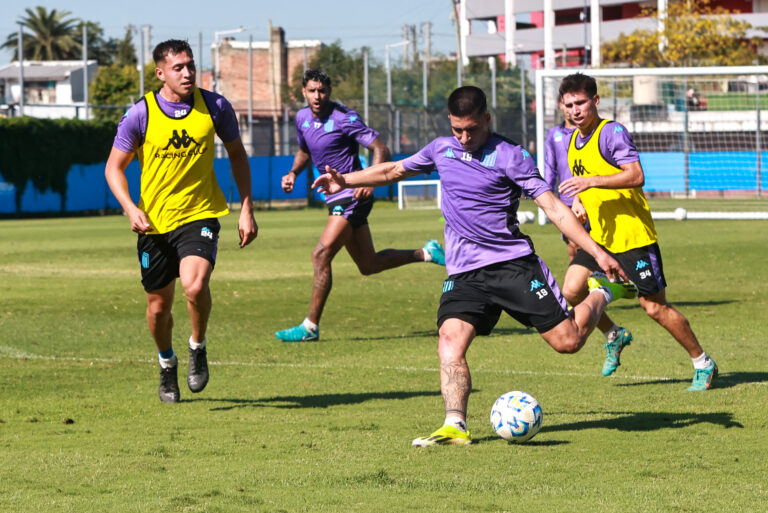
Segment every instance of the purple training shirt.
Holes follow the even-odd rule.
[[[602,156],[609,163],[617,167],[623,164],[639,161],[639,156],[630,133],[622,124],[614,121],[609,121],[603,128],[600,134],[599,147]],[[583,139],[577,131],[575,146],[580,149],[589,141],[594,131]]]
[[[119,124],[113,146],[122,151],[129,153],[135,152],[144,142],[147,126],[147,108],[143,99],[134,104],[123,116]],[[240,134],[236,115],[229,101],[219,94],[200,89],[205,102],[212,117],[216,133],[223,142],[228,143],[238,138]],[[159,93],[155,92],[155,97],[161,110],[171,118],[181,118],[187,115],[193,105],[193,95],[187,102],[171,102],[164,99]]]
[[[434,140],[414,155],[401,161],[406,171],[426,173],[436,169],[439,174],[442,190],[442,212],[445,219],[446,264],[448,275],[470,271],[496,263],[518,258],[534,253],[533,244],[518,228],[517,211],[522,193],[535,198],[551,189],[542,178],[530,154],[522,147],[496,134],[492,134],[484,146],[474,153],[466,152],[455,137],[442,137]]]
[[[560,125],[550,128],[546,136],[545,145],[544,174],[545,181],[549,184],[550,188],[556,195],[560,196],[557,190],[559,183],[571,178],[572,174],[569,166],[567,153],[574,128],[566,128],[562,122]],[[559,198],[567,205],[571,207],[573,203],[573,198],[564,196]]]
[[[313,162],[320,172],[324,172],[326,164],[343,174],[363,169],[358,155],[360,146],[369,147],[378,136],[378,132],[368,127],[361,119],[357,112],[335,102],[331,102],[331,112],[327,117],[318,118],[313,115],[309,107],[300,110],[296,116],[296,129],[298,144],[305,151],[309,152]],[[355,193],[352,189],[345,189],[338,193],[326,197],[326,203],[351,196]]]

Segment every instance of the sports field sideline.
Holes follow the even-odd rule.
[[[214,306],[209,333],[210,385],[197,396],[183,388],[181,404],[167,406],[157,401],[156,354],[146,328],[134,239],[124,216],[0,221],[2,289],[0,297],[0,441],[4,462],[0,469],[0,511],[541,511],[767,511],[768,436],[766,302],[768,224],[763,221],[657,221],[671,303],[687,314],[704,347],[720,365],[721,377],[708,393],[686,393],[693,371],[686,353],[633,302],[615,302],[608,311],[636,334],[614,378],[600,376],[604,338],[594,334],[581,353],[557,355],[537,335],[504,316],[492,336],[477,339],[469,352],[474,389],[469,406],[469,425],[476,443],[467,447],[410,448],[410,439],[430,433],[442,420],[434,319],[445,269],[430,265],[413,265],[363,278],[345,253],[334,261],[334,288],[323,319],[323,337],[320,343],[285,344],[274,338],[273,332],[302,319],[313,274],[309,256],[326,218],[323,209],[257,212],[260,236],[248,249],[237,249],[234,214],[224,218],[217,266],[212,279]],[[389,203],[378,203],[370,219],[377,249],[419,247],[429,238],[443,239],[438,211],[398,211]],[[494,434],[487,420],[492,402],[502,393],[520,389],[535,395],[544,410],[544,428],[528,445],[509,445]],[[563,277],[568,258],[554,226],[523,225],[558,279]],[[175,344],[182,349],[189,329],[181,291],[177,289]],[[653,210],[712,208],[711,204],[655,199]],[[767,209],[761,201],[714,203],[723,210]]]

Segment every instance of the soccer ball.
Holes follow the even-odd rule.
[[[543,413],[538,401],[528,393],[520,391],[513,391],[504,394],[497,399],[493,405],[490,416],[490,423],[495,432],[504,439],[513,443],[522,443],[531,439],[540,429],[542,425]]]

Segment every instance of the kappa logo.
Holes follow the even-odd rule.
[[[302,124],[302,128],[310,128],[310,124],[309,121],[305,120]]]
[[[649,266],[649,265],[646,261],[641,259],[637,261],[635,270],[640,270],[645,268]]]
[[[452,149],[450,148],[448,148],[448,149],[444,155],[445,157],[450,158],[455,158],[455,155]]]
[[[341,205],[336,205],[332,210],[332,215],[336,216],[340,216],[343,215],[345,208]]]
[[[614,133],[619,133],[624,131],[623,127],[621,126],[615,126],[614,129]]]
[[[180,137],[177,130],[173,130],[172,136],[170,137],[167,145],[162,150],[168,150],[172,145],[175,149],[188,148],[193,143],[197,146],[201,145],[192,137],[188,135],[187,131],[183,129]]]
[[[354,123],[359,119],[357,115],[350,115],[349,118],[350,123]]]
[[[203,227],[200,234],[202,238],[203,237],[213,240],[213,232],[207,227]]]
[[[523,149],[522,150],[523,160],[524,160],[530,157],[530,153],[527,150]]]
[[[585,174],[590,174],[583,165],[581,159],[576,159],[573,167],[572,172],[574,176],[581,176]]]
[[[535,279],[530,282],[530,291],[534,291],[539,289],[545,285],[539,281],[540,280]]]

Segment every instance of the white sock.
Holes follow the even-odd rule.
[[[190,335],[189,341],[189,345],[190,349],[196,350],[197,349],[201,349],[206,347],[207,339],[208,338],[204,338],[203,341],[198,343],[193,341],[192,335],[191,337]]]
[[[467,432],[467,425],[465,420],[460,417],[456,416],[447,416],[445,420],[444,425],[450,425],[463,432]]]
[[[432,260],[432,258],[430,252],[426,249],[424,248],[422,249],[424,262],[431,262]]]
[[[618,331],[621,328],[615,324],[613,324],[613,326],[606,332],[604,332],[605,337],[608,342],[612,342],[614,341]]]
[[[178,363],[178,359],[176,355],[175,354],[170,358],[162,358],[162,357],[158,355],[158,357],[161,368],[166,369],[164,368],[175,367]]]
[[[319,325],[315,323],[314,323],[307,318],[305,318],[303,322],[303,326],[308,330],[312,332],[317,332]]]
[[[702,353],[699,357],[695,358],[691,358],[695,369],[705,369],[709,367],[711,363],[711,359],[709,357],[706,353]]]
[[[602,292],[604,295],[606,299],[607,303],[608,303],[612,302],[613,298],[612,292],[606,287],[601,287],[590,290],[590,293],[597,292]]]

